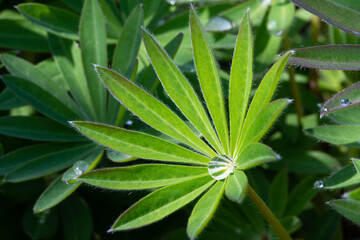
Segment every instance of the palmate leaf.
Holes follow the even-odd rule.
[[[263,163],[272,161],[280,159],[279,158],[279,156],[275,153],[267,146],[263,144],[259,143],[251,143],[240,152],[239,156],[236,160],[236,168],[243,170],[254,167]]]
[[[159,138],[146,134],[142,133],[96,123],[84,122],[72,122],[73,125],[82,133],[91,139],[101,144],[111,148],[117,151],[141,158],[150,159],[173,162],[178,162],[198,164],[206,165],[210,159],[204,156]]]
[[[248,180],[244,172],[242,171],[235,170],[234,173],[229,176],[225,187],[225,193],[228,198],[236,202],[237,202],[241,203],[245,196],[246,191],[248,184]]]
[[[165,187],[155,191],[145,197],[135,204],[118,218],[112,227],[110,231],[132,229],[147,225],[163,218],[187,204],[198,196],[214,183],[214,180],[209,176],[202,177],[193,179],[176,184]]]

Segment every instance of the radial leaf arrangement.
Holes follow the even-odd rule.
[[[140,158],[160,161],[164,163],[141,164],[133,166],[96,170],[81,175],[78,180],[98,187],[121,190],[146,189],[157,189],[133,205],[116,220],[110,231],[134,229],[150,224],[163,218],[192,201],[201,195],[190,216],[187,230],[189,238],[193,239],[202,231],[213,215],[224,193],[229,199],[239,202],[244,198],[248,184],[245,170],[265,162],[273,161],[280,158],[267,146],[258,142],[291,99],[281,99],[270,102],[282,72],[291,53],[283,54],[263,78],[248,108],[252,82],[252,69],[253,51],[249,12],[246,13],[240,25],[232,62],[229,89],[223,89],[215,60],[195,10],[190,8],[190,29],[195,65],[203,97],[198,96],[190,83],[153,36],[144,29],[143,39],[147,53],[164,89],[181,112],[194,127],[190,128],[184,121],[165,105],[128,79],[115,71],[99,66],[95,66],[99,76],[112,94],[125,106],[147,124],[159,131],[177,140],[181,145],[148,134],[92,122],[77,121],[71,122],[81,133],[100,144],[120,152]],[[227,115],[223,91],[229,91],[229,114]],[[200,137],[191,129],[195,129],[202,133]]]

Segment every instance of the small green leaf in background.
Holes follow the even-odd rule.
[[[293,3],[288,0],[274,0],[271,4],[271,8],[268,16],[267,29],[269,33],[278,36],[282,35],[282,33],[290,27],[294,18],[295,11],[295,7]]]
[[[337,0],[325,0],[321,1],[315,0],[292,0],[295,4],[304,9],[316,15],[325,21],[345,31],[358,37],[360,37],[360,10],[355,2],[349,2],[350,4],[346,4],[347,1]]]
[[[315,188],[324,189],[336,189],[343,188],[351,186],[358,184],[360,184],[360,174],[357,173],[357,171],[353,165],[350,165],[345,167],[329,177],[322,180],[316,181],[314,185]]]
[[[42,213],[38,214],[33,214],[31,208],[28,208],[25,212],[22,221],[22,225],[24,230],[28,236],[32,239],[47,239],[52,237],[55,236],[56,232],[57,232],[59,223],[58,222],[58,213],[57,209],[48,210]]]
[[[278,173],[275,177],[271,185],[270,189],[269,202],[269,207],[280,220],[284,212],[286,206],[288,194],[288,187],[289,187],[287,170],[285,169],[284,169]]]
[[[350,199],[341,199],[337,200],[333,200],[328,202],[328,204],[338,212],[347,218],[358,225],[360,225],[360,200]]]
[[[187,229],[187,233],[190,238],[193,239],[200,234],[200,233],[211,219],[223,195],[225,185],[224,181],[217,181],[217,183],[206,193],[200,199],[195,206],[190,216]]]
[[[324,46],[319,46],[304,48],[297,48],[293,49],[294,53],[289,59],[289,63],[294,65],[317,69],[334,70],[360,70],[359,62],[360,60],[359,54],[360,54],[360,45],[326,45]]]

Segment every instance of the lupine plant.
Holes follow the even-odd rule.
[[[98,143],[115,150],[140,158],[161,161],[166,163],[149,163],[117,168],[108,168],[89,172],[79,176],[77,180],[99,187],[120,190],[157,189],[133,205],[116,220],[110,231],[127,230],[147,225],[163,218],[192,201],[201,195],[192,212],[187,225],[188,236],[192,239],[199,235],[213,215],[224,194],[233,201],[242,202],[245,192],[257,206],[276,233],[282,239],[290,239],[287,232],[250,186],[244,171],[263,163],[280,159],[267,145],[258,142],[263,136],[284,108],[291,100],[281,99],[270,102],[290,53],[286,53],[275,63],[262,80],[248,107],[252,84],[253,46],[248,11],[241,22],[234,52],[230,76],[229,89],[223,90],[214,58],[194,8],[190,9],[190,28],[195,67],[201,88],[202,96],[198,96],[183,74],[149,32],[144,30],[144,43],[151,62],[164,88],[171,99],[190,123],[191,128],[177,115],[162,103],[125,77],[115,71],[96,65],[96,70],[103,83],[116,98],[132,112],[149,125],[174,139],[176,143],[139,132],[97,123],[76,121],[71,122],[81,133]],[[226,107],[222,91],[229,91],[229,101]],[[205,100],[206,108],[202,104],[201,97]]]

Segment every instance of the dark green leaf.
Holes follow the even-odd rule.
[[[33,213],[29,207],[25,212],[25,213],[22,220],[22,224],[23,228],[28,236],[32,239],[47,239],[52,237],[56,234],[58,226],[58,213],[56,209],[49,210],[45,212],[38,214],[33,214]]]
[[[289,187],[287,171],[288,170],[284,169],[278,173],[275,177],[271,185],[270,189],[269,202],[269,206],[272,211],[277,217],[281,219],[282,216],[286,206],[288,194],[288,187]]]
[[[340,199],[338,200],[333,200],[328,202],[328,204],[345,217],[358,225],[360,225],[360,200],[350,199]]]
[[[9,109],[20,107],[25,105],[25,103],[18,98],[9,88],[6,88],[1,92],[0,97],[0,110],[11,110]]]
[[[315,182],[314,186],[315,188],[324,189],[336,189],[343,188],[355,185],[360,183],[360,174],[358,174],[354,166],[352,165],[348,165],[350,166],[345,167],[329,177],[320,181]]]

